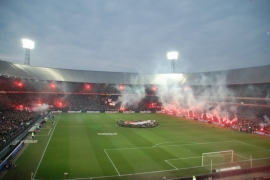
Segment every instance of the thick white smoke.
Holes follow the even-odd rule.
[[[270,120],[267,115],[264,115],[263,117],[266,124],[270,125]]]
[[[33,104],[32,109],[32,111],[36,112],[40,112],[47,111],[49,109],[49,105],[44,103],[45,104]]]
[[[145,88],[142,84],[142,86],[130,86],[126,85],[125,87],[124,85],[122,90],[120,90],[121,94],[118,99],[116,103],[121,103],[121,105],[120,106],[126,109],[126,108],[131,107],[136,108],[141,101],[146,95]],[[140,78],[133,78],[131,81],[135,84],[140,84]],[[116,88],[118,88],[117,86]]]
[[[217,76],[211,79],[207,76],[202,75],[198,78],[194,84],[199,84],[200,86],[192,86],[194,89],[189,86],[181,86],[180,83],[186,80],[184,78],[181,74],[173,74],[160,77],[162,76],[157,76],[154,81],[159,84],[162,84],[158,87],[157,94],[160,101],[165,109],[171,109],[175,110],[182,109],[188,109],[188,112],[191,111],[195,112],[201,116],[204,114],[210,118],[214,116],[219,119],[224,118],[228,120],[229,118],[235,121],[237,120],[236,113],[237,108],[235,106],[231,106],[227,107],[225,101],[231,103],[235,101],[233,92],[229,90],[226,86],[226,76]],[[232,113],[235,117],[230,117]],[[214,86],[208,85],[213,84]]]
[[[221,121],[226,122],[234,122],[238,120],[237,113],[237,109],[240,107],[235,96],[234,91],[238,89],[231,90],[227,86],[226,74],[222,73],[218,75],[215,73],[203,73],[201,74],[184,74],[186,75],[178,74],[161,74],[143,75],[136,79],[133,79],[131,84],[144,84],[151,79],[151,84],[157,86],[156,95],[164,108],[165,109],[178,111],[179,110],[184,111],[190,115],[195,114],[197,118],[207,116],[210,118],[216,118]],[[143,85],[131,86],[125,86],[123,90],[121,90],[121,94],[116,103],[120,103],[122,107],[132,107],[137,106],[146,95],[146,87]],[[251,86],[247,89],[252,93],[256,92],[261,93],[261,89],[257,90]],[[269,98],[270,91],[268,90],[265,98]],[[239,111],[242,113],[250,113],[245,111],[246,112]],[[187,77],[189,81],[187,83]]]
[[[120,102],[121,103],[121,107],[127,108],[128,107],[137,107],[138,105],[145,96],[145,88],[142,86],[133,87],[125,86],[123,90],[121,91],[121,95],[116,103]]]
[[[264,118],[264,122],[259,124],[261,127],[266,127],[270,125],[270,120],[267,115],[264,115],[263,118]]]

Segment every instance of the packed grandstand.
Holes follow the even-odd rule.
[[[119,113],[124,113],[128,111],[138,112],[165,113],[188,118],[205,121],[209,123],[221,124],[225,127],[230,128],[247,133],[254,133],[266,135],[270,132],[270,66],[257,67],[224,71],[200,73],[188,74],[144,74],[130,73],[85,71],[49,68],[24,65],[17,64],[4,61],[0,61],[0,140],[1,160],[5,159],[7,155],[7,151],[3,151],[16,139],[18,139],[23,131],[31,126],[36,119],[43,115],[44,112],[55,111],[69,112],[67,111],[90,112],[98,111],[101,112],[107,112],[111,111]]]

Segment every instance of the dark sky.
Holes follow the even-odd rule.
[[[36,66],[71,69],[102,71],[157,73],[171,73],[171,67],[166,55],[170,51],[179,51],[179,57],[176,63],[176,72],[181,73],[214,71],[266,65],[270,65],[270,0],[264,0],[45,0],[0,0],[0,60],[8,61],[23,64],[25,51],[21,46],[21,39],[26,38],[35,41],[35,49],[31,50],[31,65]]]

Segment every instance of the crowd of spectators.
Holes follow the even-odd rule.
[[[79,94],[41,94],[36,93],[32,94],[0,94],[0,109],[3,110],[7,109],[26,110],[31,109],[36,106],[40,106],[46,104],[50,110],[75,111],[104,111],[110,109],[121,109],[122,104],[120,100],[121,95],[101,95]],[[265,122],[270,116],[270,107],[257,105],[249,105],[238,103],[223,103],[221,106],[218,101],[217,103],[209,103],[210,105],[205,109],[198,109],[192,113],[196,114],[196,116],[203,118],[209,118],[213,116],[210,115],[216,115],[211,111],[217,109],[216,106],[220,105],[218,108],[220,112],[226,112],[226,118],[233,119],[236,117],[239,119],[245,119],[256,120],[260,122]],[[158,111],[162,110],[162,105],[157,96],[145,96],[135,105],[126,106],[124,110],[143,111],[143,110]],[[188,116],[191,114],[187,111],[185,115]],[[201,117],[203,113],[205,117]]]
[[[1,110],[3,111],[0,111],[0,147],[2,146],[11,139],[18,134],[30,124],[31,122],[32,121],[39,116],[39,114],[34,112],[24,111],[5,110]]]
[[[269,132],[270,128],[270,119],[269,121],[270,115],[270,109],[269,107],[253,106],[238,106],[238,116],[239,116],[238,120],[235,124],[235,128],[236,127],[240,128],[238,130],[247,132],[251,133],[255,131],[261,131],[267,133]]]
[[[41,81],[18,78],[0,76],[0,104],[1,118],[0,123],[1,129],[0,145],[22,130],[32,118],[34,118],[37,114],[31,111],[44,105],[50,110],[73,111],[104,111],[114,109],[125,111],[158,111],[162,110],[162,104],[159,100],[159,98],[155,93],[160,87],[156,86],[154,89],[152,85],[125,85],[89,83],[55,82]],[[220,121],[220,117],[213,115],[209,116],[211,113],[211,106],[216,106],[222,103],[221,111],[227,112],[226,119],[231,121],[237,117],[238,127],[249,127],[250,125],[258,127],[258,124],[270,124],[269,120],[270,114],[270,102],[269,98],[270,90],[270,83],[266,84],[243,85],[205,86],[179,86],[179,89],[182,89],[183,94],[192,92],[195,97],[204,97],[209,105],[207,109],[188,110],[184,112],[185,116],[189,116],[194,113],[198,118],[209,119],[213,121]],[[127,94],[133,94],[128,89],[142,89],[143,86],[145,97],[141,98],[136,104],[125,104],[124,108],[120,98]],[[210,96],[221,90],[225,93],[221,96]]]
[[[144,87],[146,94],[153,94],[156,89],[163,89],[157,84],[153,90],[153,85],[128,85],[116,84],[94,83],[86,83],[64,82],[60,82],[40,80],[19,78],[20,77],[10,77],[2,75],[0,78],[0,91],[4,91],[35,92],[62,92],[85,93],[93,93],[118,94],[126,88],[139,88]],[[232,85],[189,85],[191,86],[183,85],[179,85],[179,89],[183,89],[184,91],[191,90],[195,96],[202,96],[206,94],[215,94],[215,92],[221,92],[227,97],[235,97],[266,98],[270,98],[270,83],[263,83],[261,84],[254,84]]]
[[[252,105],[254,106],[248,105],[237,104],[221,103],[214,103],[216,104],[211,103],[211,104],[206,105],[201,109],[179,109],[174,113],[177,115],[190,118],[206,120],[210,123],[220,123],[225,125],[225,127],[230,127],[234,129],[239,131],[251,133],[255,131],[259,131],[266,132],[270,133],[270,107],[257,105]],[[173,113],[175,112],[170,112]]]
[[[223,93],[226,97],[236,97],[265,98],[270,98],[270,83],[264,83],[260,84],[253,84],[233,85],[195,85],[189,86],[189,89],[192,90],[194,95],[197,96],[202,96],[208,93],[205,92],[211,92],[208,94],[217,94],[214,92],[219,92]]]
[[[104,111],[110,109],[121,109],[122,105],[121,101],[119,99],[120,95],[101,95],[79,94],[39,94],[35,93],[25,94],[18,93],[20,94],[0,94],[0,109],[5,110],[3,109],[26,110],[30,110],[36,107],[42,106],[44,104],[48,105],[49,110],[74,111],[100,111],[98,110]],[[161,104],[156,96],[146,96],[140,100],[136,105],[132,105],[126,106],[124,110],[132,110],[136,111],[145,110],[161,110],[162,105]]]
[[[47,92],[54,93],[69,93],[82,94],[80,93],[87,94],[104,94],[102,95],[111,94],[120,94],[126,89],[139,88],[143,87],[145,89],[145,93],[148,94],[154,93],[150,86],[144,85],[146,86],[140,85],[127,85],[117,84],[95,83],[86,83],[64,82],[44,81],[40,80],[26,79],[0,76],[0,91],[7,92],[17,92],[21,93],[28,92],[36,92],[49,93]]]

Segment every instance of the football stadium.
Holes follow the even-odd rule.
[[[260,66],[256,67],[199,73],[167,74],[117,72],[78,70],[41,67],[19,64],[0,60],[0,134],[0,152],[1,164],[0,179],[7,180],[16,179],[25,180],[32,179],[41,180],[68,179],[72,180],[79,179],[83,180],[94,179],[100,180],[149,179],[213,179],[232,178],[240,175],[255,174],[254,178],[270,178],[270,134],[270,66]]]

